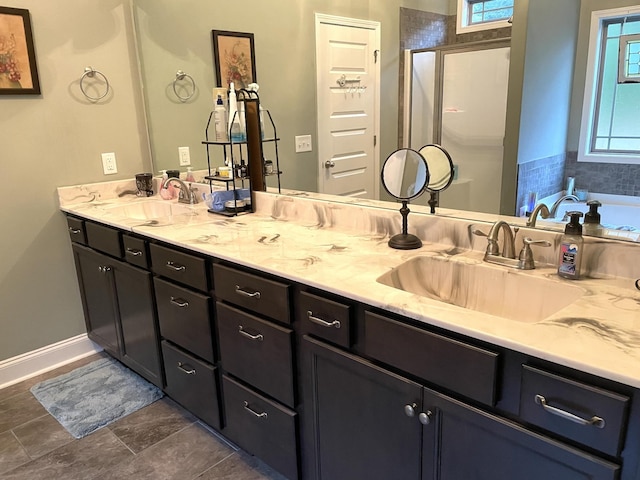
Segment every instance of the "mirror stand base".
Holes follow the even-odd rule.
[[[396,249],[407,250],[416,249],[422,247],[422,243],[420,239],[416,236],[412,234],[406,234],[397,234],[390,238],[388,243],[389,247]]]

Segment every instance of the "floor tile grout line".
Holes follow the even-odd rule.
[[[107,426],[103,427],[105,428],[114,436],[115,436],[118,441],[128,450],[132,453],[135,458],[139,455],[134,451],[107,425]],[[140,453],[147,449],[143,449]]]
[[[13,430],[14,429],[10,430],[11,433],[19,445],[23,450],[29,459],[29,461],[31,461],[35,460],[29,453],[22,443]],[[25,462],[25,464],[28,463],[30,462]]]
[[[232,451],[229,455],[225,457],[221,460],[207,468],[203,471],[199,473],[192,477],[192,480],[196,480],[207,472],[211,470],[217,466],[221,464],[235,455],[236,455],[237,457],[238,453],[237,451]]]

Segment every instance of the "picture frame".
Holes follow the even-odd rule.
[[[217,86],[228,89],[232,81],[236,90],[245,88],[251,83],[256,82],[256,74],[254,40],[254,35],[250,33],[233,32],[217,30],[212,30],[212,36],[215,72],[217,80]]]
[[[29,10],[0,6],[0,95],[39,95],[41,92],[37,68]]]

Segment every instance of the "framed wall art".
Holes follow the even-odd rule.
[[[254,41],[254,36],[250,33],[242,33],[216,30],[212,30],[212,35],[215,70],[218,86],[228,88],[232,81],[236,90],[247,87],[251,83],[256,82],[256,75]]]
[[[28,10],[0,6],[0,95],[14,95],[41,94],[36,62],[32,31],[29,12]]]

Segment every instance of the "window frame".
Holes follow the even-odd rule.
[[[469,24],[469,19],[467,14],[470,3],[480,3],[487,0],[480,0],[476,2],[470,2],[467,0],[457,0],[457,12],[456,33],[458,34],[469,33],[492,29],[510,27],[511,23],[508,19],[485,22],[481,23]]]
[[[601,74],[600,69],[600,64],[603,34],[601,28],[607,20],[619,17],[640,15],[640,6],[636,7],[627,7],[603,10],[593,11],[591,15],[591,23],[589,31],[589,45],[585,79],[585,87],[583,100],[578,149],[578,162],[626,164],[640,164],[640,153],[624,153],[592,151],[592,142],[594,135],[595,125],[594,118],[598,110],[597,100],[598,96],[597,88]]]

